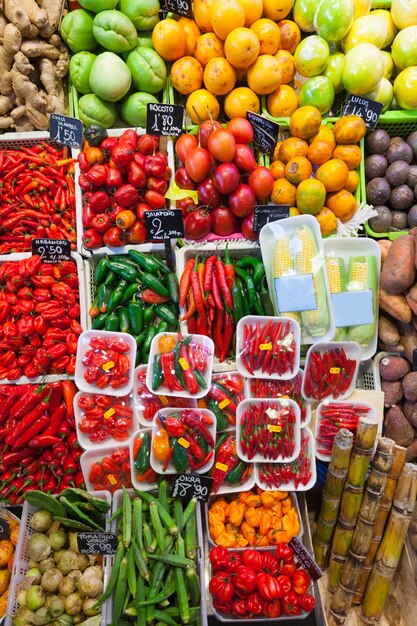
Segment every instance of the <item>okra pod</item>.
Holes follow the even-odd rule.
[[[137,615],[136,626],[146,626],[146,607],[141,607],[137,605]],[[137,587],[137,592],[136,599],[141,599],[139,598],[145,597],[145,580],[141,577],[139,577]]]
[[[167,482],[166,480],[162,480],[159,485],[159,489],[158,500],[160,503],[162,508],[168,513],[169,511],[168,503],[167,490]]]
[[[170,626],[180,626],[180,624],[174,620],[171,616],[167,615],[164,611],[162,611],[155,609],[154,612],[154,618]]]
[[[196,556],[197,550],[197,533],[196,520],[195,516],[190,516],[186,525],[185,530],[185,552],[187,557],[194,560]]]
[[[126,556],[123,556],[120,565],[119,573],[114,597],[113,610],[113,623],[118,624],[122,615],[123,611],[123,607],[126,595],[127,562]]]
[[[118,579],[121,562],[124,557],[125,549],[123,543],[119,541],[113,566],[109,580],[106,589],[104,593],[96,603],[94,606],[96,608],[102,605],[110,596],[112,594]]]
[[[165,554],[161,555],[157,554],[150,554],[149,559],[163,563],[171,566],[183,568],[194,565],[194,561],[183,556],[179,556],[178,554]]]
[[[147,581],[149,580],[149,573],[145,561],[141,552],[138,545],[133,538],[131,551],[133,552],[134,564],[135,562],[137,567],[140,575]]]
[[[187,505],[187,506],[184,511],[183,520],[181,527],[178,529],[180,534],[186,525],[190,517],[195,514],[195,511],[197,503],[197,499],[198,498],[195,497],[191,498]]]
[[[179,605],[180,615],[181,619],[184,624],[188,623],[190,619],[189,603],[188,601],[187,592],[183,570],[179,567],[176,567],[174,572],[176,588],[178,607]]]
[[[126,489],[123,484],[123,504],[122,502],[123,510],[123,543],[126,549],[130,546],[131,539],[132,523],[132,507],[130,497]]]
[[[160,498],[156,499],[151,495],[145,492],[140,494],[142,499],[149,504],[150,508],[153,504],[157,507],[160,520],[166,527],[170,534],[176,536],[178,533],[178,528],[173,519],[166,509],[161,503],[159,499]]]
[[[121,505],[113,514],[110,518],[109,521],[110,522],[114,521],[116,519],[121,516],[123,511],[123,507]]]
[[[144,549],[143,538],[143,512],[142,501],[139,497],[133,501],[133,517],[132,521],[133,529],[133,538],[136,539],[139,548],[146,562],[147,556]]]
[[[157,542],[155,537],[153,535],[150,526],[147,524],[143,524],[143,535],[144,545],[148,553],[152,553],[156,551],[157,546]]]
[[[188,589],[190,601],[194,604],[198,603],[200,600],[200,585],[199,580],[197,574],[196,568],[194,567],[187,567],[185,577]]]
[[[130,592],[133,597],[136,597],[137,587],[136,571],[135,566],[134,554],[132,549],[127,551],[127,575],[128,587]]]
[[[164,554],[164,541],[165,535],[164,531],[159,514],[158,508],[156,502],[154,503],[150,503],[150,515],[153,528],[159,549],[162,554]]]

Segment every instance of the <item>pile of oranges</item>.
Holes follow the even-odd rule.
[[[265,95],[269,113],[275,117],[289,116],[298,108],[298,97],[294,89],[288,85],[295,76],[295,63],[293,54],[301,38],[300,29],[294,21],[285,19],[292,9],[294,0],[210,0],[194,0],[193,5],[194,20],[182,17],[177,21],[170,19],[161,20],[154,28],[152,36],[153,47],[165,60],[172,63],[170,74],[172,84],[179,93],[187,97],[186,110],[192,121],[197,124],[207,119],[218,119],[220,112],[219,97],[224,97],[224,113],[230,118],[245,116],[248,110],[258,113],[260,109],[260,96]]]
[[[290,136],[277,144],[270,168],[275,179],[270,201],[278,204],[289,204],[292,208],[291,215],[302,214],[313,214],[317,218],[323,235],[329,235],[335,231],[338,217],[342,222],[350,220],[358,209],[358,203],[354,194],[360,180],[356,171],[362,157],[361,149],[357,144],[365,136],[366,128],[364,121],[359,116],[346,116],[339,119],[333,127],[322,124],[321,113],[313,106],[304,106],[297,109],[290,117]]]

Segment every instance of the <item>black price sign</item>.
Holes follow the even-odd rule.
[[[254,223],[253,229],[255,233],[259,233],[263,226],[271,222],[277,221],[289,217],[290,205],[281,205],[271,204],[269,205],[259,205],[255,206]]]
[[[154,240],[166,240],[185,236],[184,235],[184,229],[182,211],[175,209],[161,209],[163,210],[145,211],[145,224],[149,239]]]
[[[10,535],[10,529],[8,520],[4,518],[0,518],[0,540],[8,540]]]
[[[69,240],[39,239],[32,239],[32,255],[39,255],[42,259],[44,261],[48,263],[57,264],[71,259],[71,248]]]
[[[57,114],[51,114],[50,119],[50,137],[52,141],[57,142],[70,147],[76,148],[81,147],[83,135],[83,129],[82,122],[75,118]]]
[[[373,131],[377,123],[383,107],[383,104],[372,100],[351,94],[349,95],[343,111],[343,116],[350,115],[356,115],[361,117],[364,121],[368,129]]]
[[[412,367],[413,371],[416,371],[417,369],[417,349],[414,349],[413,352],[413,356]]]
[[[293,537],[289,543],[289,544],[293,549],[296,557],[302,563],[303,567],[307,570],[311,577],[314,581],[318,580],[323,574],[323,572],[307,550],[297,537]]]
[[[118,537],[115,533],[97,532],[78,532],[77,537],[78,547],[81,554],[105,554],[109,555],[117,553],[118,541]]]
[[[171,487],[171,497],[187,501],[194,497],[201,501],[205,502],[208,500],[214,480],[213,478],[194,473],[186,473],[184,474],[177,474],[173,479]]]
[[[250,111],[247,111],[247,118],[250,122],[253,128],[254,134],[254,143],[258,150],[263,154],[272,155],[275,149],[278,137],[279,129],[279,124],[276,123],[260,115]]]
[[[158,103],[148,103],[147,106],[146,132],[149,134],[163,136],[178,136],[182,134],[182,130],[184,113],[184,107],[180,105],[174,105]]]
[[[160,6],[162,10],[172,12],[192,19],[192,8],[191,4],[192,4],[191,0],[161,0]]]

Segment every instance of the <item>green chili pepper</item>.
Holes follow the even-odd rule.
[[[149,469],[150,465],[151,440],[149,431],[143,434],[142,443],[134,462],[135,467],[139,474],[143,474]]]
[[[162,320],[158,325],[157,330],[157,334],[169,331],[170,327],[170,325],[164,320]]]
[[[128,285],[124,291],[123,296],[122,304],[125,304],[131,301],[131,300],[138,292],[138,284],[136,283],[132,283]]]
[[[149,326],[153,320],[155,315],[155,309],[156,305],[152,303],[152,305],[148,307],[144,310],[143,315],[144,326],[145,328]]]
[[[107,318],[105,322],[105,330],[111,331],[115,331],[115,332],[119,331],[119,317],[116,313],[112,313],[107,315]]]
[[[142,346],[144,342],[145,338],[145,332],[142,332],[136,339],[137,348],[135,364],[136,368],[141,362],[142,358]]]
[[[273,305],[268,291],[262,283],[261,291],[260,289],[260,294],[265,311],[265,315],[270,316],[274,316],[275,314]]]
[[[107,273],[109,269],[109,260],[107,257],[103,257],[98,263],[95,269],[94,275],[94,279],[97,286],[98,285],[103,282],[106,277]]]
[[[192,340],[190,335],[186,340],[180,340],[176,345],[173,350],[174,358],[174,365],[175,375],[178,380],[184,389],[186,388],[185,380],[183,370],[179,362],[181,345],[186,341]]]
[[[106,319],[108,314],[106,313],[100,313],[98,316],[93,319],[92,325],[92,329],[99,330],[99,329],[103,329],[105,327]]]
[[[142,303],[135,300],[137,299],[133,295],[133,299],[129,302],[128,307],[128,313],[131,331],[134,335],[138,335],[142,332],[143,326],[143,312]]]
[[[262,260],[252,256],[248,256],[236,262],[236,266],[240,268],[245,269],[251,268],[253,271],[253,281],[255,286],[259,286],[265,275],[265,270],[264,265]]]
[[[169,273],[170,271],[168,267],[164,261],[157,255],[156,254],[152,254],[150,255],[149,255],[155,262],[158,266],[160,271],[162,271],[164,273]]]
[[[263,316],[265,315],[265,312],[262,300],[260,293],[256,290],[255,299],[255,310],[258,315]]]
[[[171,301],[175,303],[179,303],[179,288],[177,276],[172,271],[166,275],[166,283]]]
[[[156,314],[162,319],[166,321],[171,325],[176,325],[177,323],[177,318],[167,306],[162,304],[163,305],[157,305],[155,311]]]
[[[104,313],[107,312],[108,304],[110,296],[112,292],[112,288],[108,286],[107,287],[104,283],[98,286],[98,304],[100,312]]]
[[[150,325],[147,330],[145,335],[145,339],[143,345],[143,356],[149,356],[150,347],[152,340],[157,333],[157,329],[154,325]]]
[[[124,261],[118,261],[111,260],[109,263],[109,268],[118,275],[122,277],[130,283],[136,281],[139,277],[139,273],[137,269],[132,265]]]
[[[108,286],[112,286],[115,281],[117,280],[117,276],[113,271],[109,270],[106,277],[104,281],[104,285]]]
[[[250,309],[254,308],[255,304],[255,300],[256,292],[255,286],[251,277],[246,271],[236,266],[235,269],[236,275],[238,275],[243,281],[247,290],[249,298],[249,303]]]
[[[128,250],[128,256],[139,265],[139,267],[148,272],[158,272],[160,268],[154,257],[148,254],[144,254],[138,251],[134,250]]]
[[[109,298],[107,308],[107,313],[111,313],[115,310],[117,306],[121,304],[123,298],[123,294],[124,292],[120,289],[116,287],[112,292]]]
[[[130,328],[130,324],[129,311],[127,307],[121,307],[118,312],[119,316],[119,320],[120,330],[121,332],[128,333]]]
[[[169,296],[168,290],[162,282],[152,274],[144,272],[141,278],[144,285],[160,295],[165,297]]]
[[[189,467],[188,457],[186,451],[185,447],[178,443],[178,439],[174,438],[171,441],[173,451],[171,459],[176,471],[181,473],[182,472],[186,472]]]
[[[153,391],[157,391],[161,385],[164,379],[163,374],[162,367],[160,361],[160,354],[155,354],[153,360],[153,366],[152,387]]]
[[[241,295],[241,291],[236,281],[234,281],[232,286],[231,291],[233,306],[233,314],[234,322],[237,324],[240,319],[244,316],[242,300]]]
[[[228,421],[225,417],[221,409],[219,408],[218,403],[211,398],[208,402],[208,409],[212,411],[216,417],[217,425],[217,430],[218,432],[226,429],[229,425]]]

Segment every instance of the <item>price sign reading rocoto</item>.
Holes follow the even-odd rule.
[[[39,239],[32,239],[32,254],[40,256],[44,262],[55,264],[71,259],[71,248],[69,240]]]
[[[383,107],[383,104],[363,97],[352,95],[349,95],[343,111],[343,116],[350,115],[356,115],[361,117],[364,121],[368,130],[374,130],[377,123]]]
[[[81,554],[106,554],[108,555],[116,553],[118,544],[118,537],[115,533],[97,532],[78,532],[77,537],[78,547]]]
[[[50,137],[52,141],[75,148],[80,147],[82,143],[83,127],[81,121],[75,118],[57,114],[51,114],[50,119]]]
[[[182,134],[182,129],[184,113],[184,107],[180,105],[172,105],[160,103],[148,103],[147,106],[146,132],[149,134],[163,136],[178,136]]]
[[[191,0],[161,0],[160,7],[161,5],[161,10],[169,11],[192,19],[192,4]]]
[[[214,479],[213,478],[194,473],[186,474],[178,474],[173,477],[173,481],[171,487],[171,497],[187,501],[194,497],[201,501],[207,501],[209,497]]]

